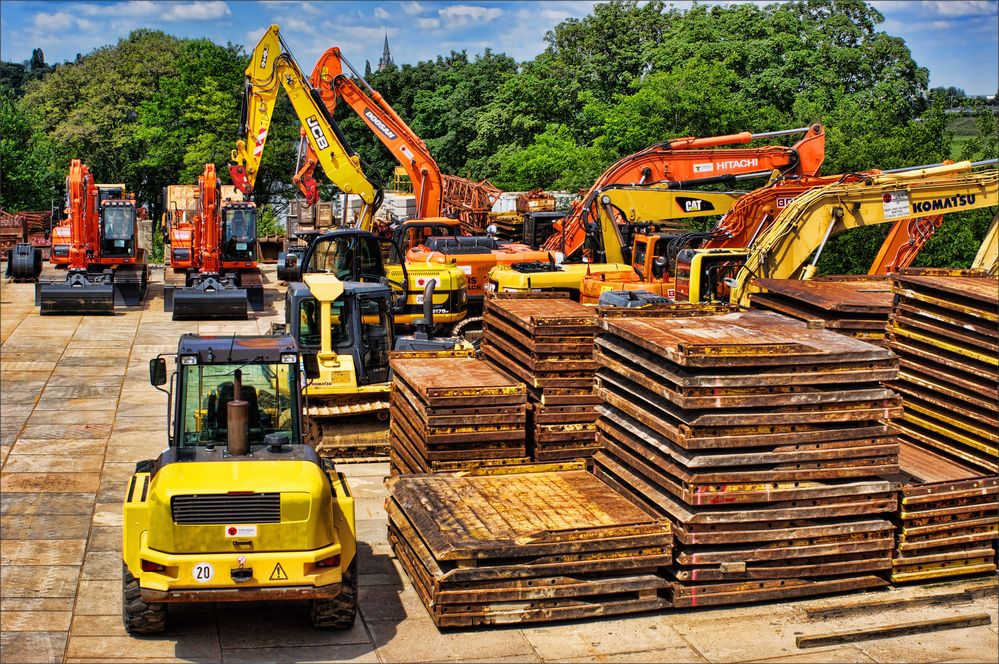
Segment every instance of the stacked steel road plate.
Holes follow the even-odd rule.
[[[393,474],[458,470],[485,464],[525,463],[529,460],[526,453],[526,394],[524,386],[490,367],[486,362],[466,357],[415,357],[393,356],[390,363],[394,374],[390,403],[390,466]]]
[[[900,357],[900,376],[891,386],[903,397],[904,415],[897,423],[903,438],[993,474],[999,469],[999,414],[997,408],[999,373],[999,312],[999,282],[995,277],[975,276],[967,271],[905,269],[893,275],[894,287],[898,299],[889,323],[890,348]]]
[[[879,479],[881,474],[898,472],[898,443],[885,419],[900,412],[899,399],[879,383],[895,377],[898,366],[888,350],[770,312],[752,311],[697,318],[602,318],[597,342],[597,394],[606,402],[599,407],[598,439],[603,449],[594,455],[594,473],[637,503],[671,519],[677,543],[671,581],[672,605],[682,607],[786,598],[885,585],[880,575],[890,571],[893,534],[888,515],[896,509],[898,483]]]
[[[999,525],[998,479],[994,473],[987,473],[913,443],[903,442],[899,460],[903,481],[901,505],[897,519],[895,556],[893,561],[892,580],[897,582],[917,581],[996,570],[997,532]]]
[[[893,297],[891,283],[886,277],[851,276],[822,277],[812,280],[774,279],[761,279],[754,282],[767,291],[751,294],[751,303],[753,308],[773,310],[807,322],[817,327],[824,327],[846,335],[880,345],[886,345],[885,332]]]
[[[600,401],[592,394],[593,378],[596,365],[592,358],[596,316],[596,310],[564,298],[518,298],[492,297],[485,304],[482,350],[493,364],[526,383],[529,396],[529,451],[536,462],[588,458],[595,450],[595,405]]]
[[[407,475],[388,480],[390,497],[386,501],[391,546],[438,627],[551,621],[652,610],[669,606],[662,594],[668,583],[660,569],[670,564],[671,540],[669,524],[640,510],[576,464],[575,468],[554,472],[540,466],[475,471],[465,474]]]

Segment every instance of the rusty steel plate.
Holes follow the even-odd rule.
[[[937,368],[923,366],[905,359],[896,383],[911,385],[965,402],[979,409],[995,408],[997,399],[986,390],[979,389],[978,385],[942,371]]]
[[[982,389],[996,389],[996,368],[946,348],[936,346],[921,339],[914,338],[910,333],[898,335],[890,333],[888,347],[902,359],[907,359],[921,366],[938,368],[945,373],[950,373],[977,384],[982,384]]]
[[[554,335],[595,334],[596,310],[568,299],[509,299],[491,298],[486,301],[485,308],[486,316],[492,314],[503,318],[533,336]]]
[[[584,422],[592,423],[596,420],[598,413],[595,405],[569,406],[550,406],[537,403],[529,405],[529,412],[533,422],[537,424],[550,424]]]
[[[994,277],[984,276],[954,276],[934,274],[927,272],[918,275],[917,270],[905,269],[893,273],[892,280],[914,291],[937,293],[941,299],[947,299],[954,303],[968,302],[987,310],[994,316],[999,305],[999,281]]]
[[[899,483],[877,480],[843,483],[839,494],[805,501],[788,501],[765,504],[706,505],[692,506],[678,500],[676,496],[652,479],[613,456],[605,449],[594,454],[593,460],[599,475],[612,478],[616,489],[626,488],[625,496],[642,495],[641,503],[655,508],[658,513],[686,526],[692,524],[724,524],[781,521],[861,516],[865,517],[888,512],[894,512],[897,507],[896,491]]]
[[[983,361],[999,365],[999,360],[992,360],[999,351],[999,344],[995,338],[983,335],[978,335],[974,332],[955,328],[931,319],[908,315],[903,312],[896,312],[892,318],[892,331],[898,334],[901,328],[911,332],[915,338],[946,348],[962,349],[958,352]]]
[[[785,365],[797,362],[822,363],[889,360],[892,355],[884,349],[824,329],[810,329],[802,322],[773,312],[750,311],[700,318],[655,319],[645,318],[600,319],[599,323],[602,328],[676,364],[689,367],[723,367],[769,365]]]
[[[903,496],[913,496],[919,494],[933,496],[941,492],[947,493],[965,485],[976,491],[989,486],[994,493],[999,482],[994,477],[989,482],[982,480],[984,473],[979,469],[937,453],[914,442],[904,441],[901,447],[899,457],[900,472],[906,477]]]
[[[602,429],[597,439],[608,456],[681,499],[689,506],[706,506],[781,502],[797,500],[810,500],[856,494],[866,490],[862,480],[882,472],[886,473],[897,472],[897,457],[889,456],[851,462],[853,466],[837,467],[830,463],[818,464],[812,469],[757,470],[718,472],[690,472],[662,456],[658,457],[646,447],[642,447],[633,440],[617,440]],[[846,484],[836,484],[831,480],[855,480]]]
[[[855,278],[830,280],[758,279],[754,282],[769,293],[810,305],[822,311],[841,313],[867,313],[878,314],[881,318],[886,319],[891,309],[893,298],[891,281],[884,277],[874,277]]]
[[[573,336],[564,334],[545,337],[534,337],[500,318],[494,317],[485,317],[483,325],[483,336],[488,337],[494,334],[501,335],[535,355],[575,353],[588,354],[592,352],[594,333],[580,336]]]
[[[738,304],[722,303],[704,303],[671,302],[662,304],[656,304],[638,309],[632,309],[621,307],[597,307],[598,317],[603,318],[683,318],[718,315],[725,313],[733,313],[742,310]]]
[[[470,403],[472,399],[485,400],[494,405],[509,403],[526,403],[526,388],[493,369],[488,363],[471,358],[457,357],[435,358],[392,358],[391,365],[397,379],[404,381],[410,389],[432,405],[442,405],[449,402]]]
[[[999,442],[999,436],[996,432],[999,427],[999,414],[995,409],[981,408],[962,400],[904,381],[895,381],[889,385],[903,398],[905,407],[932,415],[938,420],[952,423],[967,432],[973,432],[993,442]]]
[[[792,299],[769,293],[754,293],[750,295],[751,305],[754,309],[771,310],[805,322],[811,327],[831,329],[844,333],[850,330],[865,330],[874,333],[879,332],[883,333],[888,317],[887,311],[883,316],[877,316],[870,314],[831,312],[824,311]]]
[[[920,420],[917,415],[907,414],[904,419],[894,422],[902,440],[914,441],[966,463],[989,472],[999,472],[999,466],[994,455],[990,456],[987,452],[983,452],[962,441],[956,441],[949,437],[930,421],[924,419]]]
[[[738,369],[728,368],[722,371],[708,372],[702,369],[688,370],[664,359],[624,339],[612,335],[602,334],[595,341],[597,352],[604,356],[614,357],[621,363],[628,363],[635,369],[657,374],[680,388],[718,391],[725,388],[778,387],[803,385],[877,382],[892,379],[897,373],[898,363],[895,358],[870,362],[851,362],[816,364],[792,362],[785,366],[769,366]]]
[[[491,407],[474,406],[439,409],[430,408],[422,401],[401,381],[396,381],[393,385],[390,397],[390,403],[406,404],[417,417],[424,427],[449,427],[465,425],[505,425],[509,427],[523,427],[526,417],[527,404],[516,404]]]
[[[805,580],[797,579],[708,584],[687,584],[679,582],[673,583],[671,603],[674,608],[689,608],[705,606],[713,606],[762,601],[774,601],[836,593],[854,590],[877,588],[888,586],[888,582],[879,576],[869,575],[861,575],[830,579]]]
[[[999,338],[999,329],[995,323],[980,316],[955,311],[926,302],[901,299],[894,311],[895,315],[904,314],[937,322],[941,325],[971,332],[989,339]]]
[[[617,374],[602,374],[597,377],[594,393],[609,403],[620,408],[620,402],[627,402],[647,412],[647,416],[637,417],[644,422],[651,418],[660,419],[690,428],[727,427],[751,425],[762,426],[842,422],[861,422],[884,419],[901,415],[901,400],[889,390],[881,388],[879,396],[862,400],[783,406],[765,409],[718,408],[714,409],[684,409],[673,404],[634,382]],[[633,412],[636,408],[626,409]]]
[[[589,369],[584,371],[571,370],[538,373],[522,363],[518,357],[514,356],[491,344],[489,340],[483,339],[481,346],[485,359],[496,370],[511,375],[513,379],[521,381],[535,392],[549,388],[565,389],[572,388],[588,391],[592,389],[594,371]]]
[[[482,342],[488,347],[495,347],[498,352],[494,354],[501,357],[505,355],[513,356],[523,365],[535,373],[559,373],[563,371],[591,371],[596,369],[596,364],[592,358],[592,346],[584,353],[573,352],[536,354],[500,332],[492,328],[485,331]]]
[[[655,454],[668,456],[688,469],[734,468],[744,466],[809,463],[857,458],[865,458],[898,455],[899,445],[896,436],[885,436],[807,443],[794,441],[781,445],[768,445],[704,451],[688,449],[677,445],[619,409],[606,405],[598,408],[600,416],[596,423],[598,428],[614,438],[628,437],[652,449]]]

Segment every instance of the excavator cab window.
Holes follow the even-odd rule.
[[[305,272],[333,274],[342,281],[368,281],[377,280],[385,276],[380,244],[377,238],[371,236],[347,234],[343,235],[317,239],[308,264],[305,268]]]
[[[299,316],[300,320],[298,338],[299,344],[304,348],[318,348],[321,342],[320,315],[320,306],[317,300],[313,298],[301,300],[299,307]]]
[[[135,232],[135,208],[128,204],[108,204],[101,207],[101,255],[107,257],[130,257],[134,255]]]
[[[225,207],[222,212],[223,226],[223,235],[222,258],[228,261],[252,261],[256,259],[255,253],[256,243],[256,209],[248,206]]]
[[[368,383],[381,383],[389,380],[389,352],[394,344],[393,320],[390,302],[384,297],[373,298],[361,297],[359,303],[364,341],[362,350],[362,358],[365,371],[365,378]]]

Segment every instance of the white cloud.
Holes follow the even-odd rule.
[[[226,3],[220,0],[213,0],[209,2],[168,3],[170,8],[161,18],[168,21],[205,20],[215,20],[230,15],[231,11]]]
[[[436,18],[418,18],[414,20],[418,28],[433,29],[439,28],[441,24],[440,19]]]
[[[192,20],[214,20],[232,14],[226,2],[219,0],[213,0],[205,2],[166,2],[129,0],[128,2],[109,4],[82,4],[73,6],[73,10],[91,16],[100,16],[114,20],[126,18],[142,19],[147,18],[172,22]]]
[[[288,17],[277,21],[283,31],[294,31],[310,33],[314,31],[314,25],[303,19],[296,17]]]
[[[499,8],[465,5],[453,5],[437,11],[447,28],[458,28],[476,24],[488,23],[499,17],[503,13]]]
[[[392,15],[386,10],[382,6],[378,6],[374,12],[374,16],[379,19],[385,20],[390,19]]]
[[[425,11],[424,6],[418,2],[415,1],[411,2],[406,2],[402,3],[401,8],[404,14],[411,16],[417,15]]]

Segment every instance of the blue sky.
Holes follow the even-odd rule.
[[[278,23],[296,58],[307,71],[325,49],[337,44],[354,65],[361,69],[366,58],[376,64],[386,30],[396,64],[411,63],[462,48],[476,54],[487,47],[520,60],[531,59],[544,49],[544,33],[565,18],[585,16],[595,3],[590,0],[501,2],[433,1],[298,2],[233,0],[185,1],[38,2],[23,0],[1,0],[0,5],[0,60],[25,61],[35,46],[43,48],[48,62],[61,62],[116,41],[138,27],[154,28],[182,37],[208,37],[220,43],[231,41],[252,49],[262,31],[271,23]],[[995,94],[999,83],[999,0],[878,0],[873,3],[887,19],[880,29],[905,39],[917,62],[931,71],[931,86],[957,86],[972,94]],[[690,2],[674,2],[678,7],[690,6]]]

